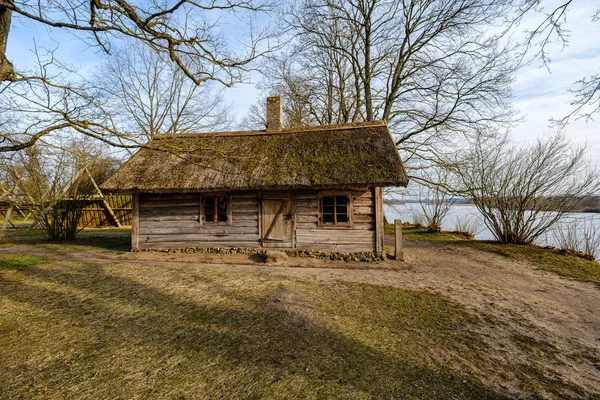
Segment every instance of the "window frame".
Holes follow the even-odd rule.
[[[337,229],[349,229],[353,228],[354,224],[354,218],[353,197],[351,192],[341,192],[338,191],[334,192],[323,192],[319,193],[318,200],[318,228]],[[346,196],[348,201],[347,205],[347,209],[348,221],[340,223],[341,222],[327,223],[323,222],[323,197],[331,197],[334,196],[334,219],[337,221],[337,199],[335,199],[336,196]]]
[[[230,193],[220,193],[200,194],[199,221],[201,225],[209,225],[213,226],[224,225],[232,225],[232,214],[231,197]],[[218,217],[217,206],[219,197],[226,197],[227,201],[227,219],[224,221],[217,221]],[[214,198],[214,212],[213,221],[207,221],[205,217],[205,198]]]

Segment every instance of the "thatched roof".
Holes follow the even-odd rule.
[[[276,132],[257,131],[164,135],[158,135],[134,155],[112,176],[101,187],[108,191],[173,192],[188,192],[234,190],[320,188],[358,186],[407,186],[407,176],[386,124],[380,121],[366,123],[287,129]]]

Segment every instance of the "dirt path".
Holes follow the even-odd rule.
[[[237,273],[260,274],[266,277],[273,275],[323,282],[340,280],[439,292],[450,297],[483,318],[493,319],[493,323],[483,325],[481,333],[490,338],[489,344],[494,347],[496,357],[527,357],[544,369],[592,391],[600,385],[600,288],[594,284],[575,281],[542,271],[526,263],[511,261],[502,256],[474,249],[430,242],[406,242],[406,259],[404,263],[390,261],[383,263],[350,263],[294,258],[277,265],[266,265],[243,255],[138,253],[119,254],[82,247],[63,249],[53,246],[16,246],[0,249],[3,252],[46,256],[66,261],[90,261],[113,262],[124,265],[163,265],[170,268],[189,268],[197,272],[207,269],[233,270]],[[535,345],[541,349],[538,353],[524,352],[514,346],[515,337],[521,337],[523,346]],[[488,383],[512,390],[510,382],[497,380]]]

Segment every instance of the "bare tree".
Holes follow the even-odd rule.
[[[519,27],[525,17],[535,15],[541,16],[541,20],[535,25],[526,29],[524,33],[525,37],[522,42],[521,57],[522,61],[527,63],[537,59],[541,60],[544,65],[548,66],[551,62],[551,43],[560,43],[563,48],[569,44],[569,32],[565,27],[570,10],[583,2],[575,0],[567,0],[556,2],[545,0],[515,0],[511,2],[515,6],[513,14],[508,14],[508,23],[507,34],[512,34],[514,29]],[[570,90],[573,96],[572,109],[568,114],[558,119],[552,120],[553,125],[565,126],[572,120],[582,119],[591,120],[596,113],[600,112],[600,72],[589,76],[581,77],[574,82]],[[589,17],[591,21],[600,24],[600,7],[592,12]]]
[[[285,94],[286,100],[302,113],[301,120],[311,124],[343,123],[381,119],[388,121],[398,147],[414,173],[417,167],[439,164],[446,154],[462,144],[462,139],[477,126],[511,122],[513,114],[506,101],[511,93],[510,87],[515,66],[511,63],[509,47],[501,47],[498,38],[485,32],[487,26],[500,20],[508,9],[502,2],[480,0],[390,1],[369,0],[345,1],[304,0],[289,8],[283,18],[293,47],[264,66],[267,88]]]
[[[451,207],[456,201],[450,194],[446,186],[448,177],[447,171],[443,170],[434,172],[436,170],[429,170],[427,173],[427,182],[439,182],[436,184],[430,184],[426,186],[421,185],[418,194],[418,199],[422,214],[424,218],[425,224],[429,232],[441,232],[442,228],[442,224],[449,212]],[[435,173],[435,177],[431,175]]]
[[[215,87],[213,82],[203,82],[198,85],[193,82],[176,66],[152,50],[135,42],[131,42],[128,46],[124,46],[103,62],[96,75],[95,84],[99,91],[99,97],[107,108],[111,110],[111,118],[118,125],[121,132],[128,132],[128,136],[133,137],[138,133],[148,139],[159,133],[181,133],[224,130],[228,125],[227,107],[224,101],[222,88]]]
[[[53,0],[41,2],[0,0],[0,120],[13,116],[17,122],[10,130],[0,130],[0,152],[16,151],[34,145],[40,138],[68,129],[103,141],[112,145],[124,147],[141,145],[135,139],[131,140],[119,130],[105,106],[96,96],[97,91],[90,91],[88,82],[54,57],[54,49],[34,49],[38,55],[37,66],[28,70],[13,66],[6,54],[10,28],[17,21],[23,21],[34,26],[42,26],[52,30],[67,30],[94,49],[108,53],[125,38],[139,43],[176,65],[182,73],[196,84],[212,81],[228,86],[241,81],[251,62],[269,49],[265,41],[269,34],[265,29],[257,29],[250,23],[246,43],[234,51],[221,29],[221,17],[245,18],[269,9],[269,0],[231,0],[199,1],[183,0],[175,2],[158,1],[95,0],[89,1]]]
[[[600,176],[597,170],[592,169],[586,157],[587,148],[583,146],[576,146],[559,133],[544,139],[539,139],[533,146],[515,146],[507,136],[493,140],[479,138],[461,160],[452,167],[455,183],[456,193],[472,200],[483,216],[485,224],[499,241],[505,243],[527,244],[532,242],[558,222],[566,212],[576,209],[585,197],[597,193],[600,188]]]
[[[96,184],[91,181],[90,176],[97,182],[101,182],[114,171],[117,164],[115,159],[107,155],[106,148],[88,139],[80,140],[68,140],[63,138],[67,143],[51,147],[40,143],[28,147],[5,158],[6,163],[3,168],[9,183],[17,186],[23,192],[35,218],[35,223],[50,240],[73,240],[82,228],[79,223],[89,199],[93,195],[97,194]]]

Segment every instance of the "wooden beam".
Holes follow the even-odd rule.
[[[12,204],[8,206],[3,223],[2,228],[2,230],[5,230],[8,223],[9,223],[14,227],[16,228],[14,224],[10,221],[10,219],[12,212],[12,208],[13,208]]]
[[[394,221],[395,233],[395,247],[394,258],[395,260],[404,261],[404,258],[402,242],[402,224],[401,220],[397,219]]]
[[[131,244],[132,250],[139,250],[139,211],[140,207],[139,196],[140,196],[138,192],[132,193],[132,229]]]
[[[296,248],[296,191],[292,192],[291,202],[292,226],[292,239],[291,248]]]
[[[122,226],[119,220],[113,210],[110,206],[104,195],[92,176],[87,167],[85,167],[85,171],[96,190],[101,199],[106,210],[109,214],[117,226],[118,227],[122,227]]]
[[[374,188],[375,206],[375,242],[375,253],[382,253],[383,251],[384,232],[383,219],[383,192],[381,187]]]

